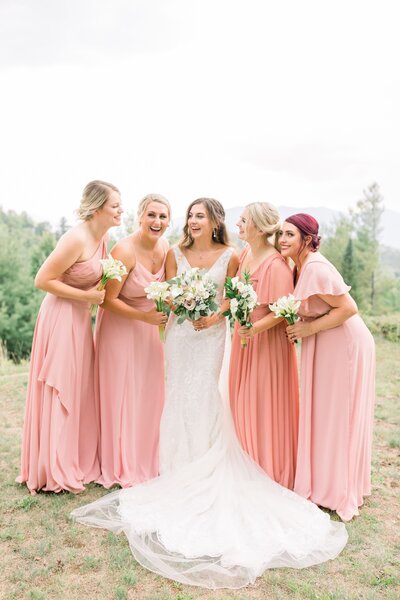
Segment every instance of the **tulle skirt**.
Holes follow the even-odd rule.
[[[226,351],[219,384],[220,396],[223,408],[220,412],[217,437],[204,455],[156,478],[136,486],[109,494],[93,503],[72,511],[73,519],[85,524],[126,534],[134,557],[141,565],[158,574],[183,583],[212,589],[223,588],[237,589],[251,583],[267,569],[280,567],[303,568],[336,558],[346,544],[348,535],[344,525],[333,521],[314,504],[274,482],[241,448],[235,434],[227,399],[227,382],[228,352]]]

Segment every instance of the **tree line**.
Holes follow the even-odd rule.
[[[386,315],[400,312],[400,251],[392,248],[385,248],[379,244],[380,221],[383,210],[383,199],[377,184],[373,184],[364,191],[362,199],[357,202],[356,206],[323,233],[322,253],[340,270],[347,284],[352,286],[351,292],[362,313],[368,315]],[[25,212],[19,214],[13,211],[4,211],[0,206],[0,342],[10,358],[16,361],[29,357],[35,321],[40,304],[44,294],[35,288],[33,281],[38,268],[54,247],[59,237],[69,228],[64,216],[55,230],[48,222],[36,222]],[[123,226],[114,236],[114,240],[131,232],[133,228],[133,215],[128,213]],[[176,232],[172,233],[170,243],[176,242]]]

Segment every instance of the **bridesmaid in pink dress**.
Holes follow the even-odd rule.
[[[342,519],[346,521],[359,514],[358,507],[363,504],[363,496],[371,494],[371,456],[373,413],[375,390],[374,380],[375,366],[374,342],[371,334],[358,314],[356,304],[349,294],[349,289],[334,266],[317,251],[319,246],[318,223],[311,215],[297,214],[286,219],[280,236],[282,255],[294,259],[296,284],[294,294],[296,298],[302,301],[299,313],[301,320],[286,329],[291,340],[302,338],[301,363],[300,425],[297,472],[294,491],[319,505],[335,510]]]
[[[156,311],[154,301],[147,299],[145,289],[152,281],[165,281],[165,261],[168,248],[168,242],[162,237],[170,221],[170,205],[162,195],[150,194],[140,202],[138,210],[139,230],[122,240],[112,249],[112,255],[124,263],[129,273],[119,282],[113,279],[107,285],[104,309],[99,310],[95,335],[96,357],[95,363],[96,399],[100,411],[101,433],[100,439],[101,475],[97,482],[108,488],[116,484],[124,487],[129,487],[158,475],[159,464],[158,457],[160,419],[164,401],[164,364],[163,347],[159,337],[158,326],[166,323],[167,316]]]
[[[276,319],[267,306],[281,297],[293,292],[293,279],[291,269],[270,240],[280,230],[279,215],[276,209],[267,203],[253,203],[246,207],[238,223],[239,237],[249,243],[242,253],[238,275],[249,272],[260,304],[252,313],[253,328],[241,328],[236,324],[233,339],[230,368],[230,403],[237,434],[243,448],[266,472],[274,480],[285,487],[293,489],[296,466],[298,423],[298,385],[296,351],[287,339],[284,319]],[[240,337],[249,339],[248,347],[241,348]]]
[[[21,475],[17,478],[17,482],[26,484],[32,495],[39,490],[58,492],[66,490],[76,493],[84,490],[84,484],[97,478],[99,474],[99,464],[97,452],[98,436],[94,398],[94,384],[93,375],[94,355],[90,305],[102,303],[105,292],[95,289],[103,273],[99,259],[106,257],[105,235],[109,227],[119,225],[122,211],[119,191],[111,184],[94,180],[85,187],[78,215],[83,221],[63,235],[54,250],[39,269],[35,281],[35,286],[48,292],[43,301],[37,319],[32,347],[22,444]]]

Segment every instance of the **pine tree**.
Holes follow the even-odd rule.
[[[347,285],[351,286],[351,294],[358,305],[360,301],[358,296],[357,283],[357,274],[356,267],[352,237],[349,237],[343,258],[341,272],[344,280]]]
[[[378,184],[374,183],[363,192],[363,198],[357,202],[356,209],[354,215],[357,231],[356,244],[356,251],[358,271],[358,278],[360,285],[360,293],[365,294],[366,305],[373,314],[376,308],[376,285],[380,260],[379,251],[379,238],[381,231],[380,220],[384,210],[383,203],[383,198],[380,192]]]

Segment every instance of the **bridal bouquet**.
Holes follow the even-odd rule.
[[[241,326],[245,326],[251,329],[252,325],[249,319],[251,313],[257,305],[257,295],[250,280],[250,274],[246,272],[243,275],[245,281],[241,281],[238,277],[227,277],[225,284],[225,294],[226,298],[230,299],[230,308],[223,314],[234,320],[237,320]],[[241,347],[247,347],[247,340],[241,337]]]
[[[110,253],[106,259],[99,259],[102,267],[102,276],[98,285],[96,289],[100,291],[104,289],[108,281],[114,279],[121,281],[123,276],[127,274],[127,270],[124,264],[119,260],[113,258]],[[91,307],[91,312],[93,316],[96,311],[97,305],[93,304]]]
[[[170,284],[167,282],[159,282],[155,281],[150,283],[148,287],[144,288],[144,290],[147,294],[148,299],[154,300],[157,312],[162,312],[168,315],[170,311],[170,307],[167,301],[171,298],[170,289]],[[161,342],[165,342],[165,325],[159,325],[159,334]]]
[[[171,309],[178,318],[178,325],[187,320],[195,321],[201,317],[207,316],[218,310],[218,306],[215,301],[217,289],[217,284],[210,278],[208,274],[196,267],[187,270],[169,281],[170,289],[170,296],[172,305]]]
[[[285,319],[289,325],[293,325],[299,319],[298,312],[299,306],[300,308],[301,301],[296,301],[295,297],[291,294],[279,298],[275,303],[269,305],[271,312],[275,313],[275,318],[285,318]],[[297,344],[297,339],[293,341]]]

